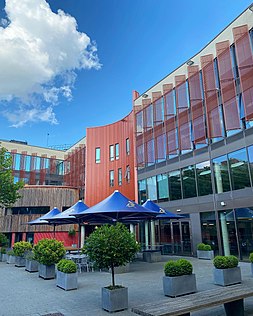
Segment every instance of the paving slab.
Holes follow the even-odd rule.
[[[4,262],[0,262],[0,316],[104,316],[110,314],[101,309],[101,287],[111,284],[111,275],[107,272],[83,272],[78,274],[78,290],[66,291],[56,287],[56,280],[45,280],[38,277],[38,273],[29,273],[23,268],[18,268],[13,265],[9,265]],[[114,314],[118,316],[134,316],[135,314],[131,312],[131,308],[138,305],[150,302],[154,302],[165,298],[162,287],[163,267],[166,261],[172,258],[177,259],[181,257],[162,256],[162,262],[149,263],[140,261],[136,261],[130,264],[130,272],[116,275],[116,283],[128,287],[129,301],[129,309]],[[213,268],[212,262],[195,258],[187,258],[192,262],[194,271],[196,275],[198,292],[217,287],[213,282],[212,272]],[[192,316],[221,316],[226,315],[222,306],[220,306],[192,313]],[[253,286],[253,279],[251,275],[250,264],[243,262],[240,265],[242,272],[243,283],[244,282]],[[245,316],[253,316],[253,297],[245,299]],[[173,300],[173,298],[168,298],[168,300]]]

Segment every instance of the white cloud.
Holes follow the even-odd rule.
[[[52,12],[48,4],[45,0],[6,0],[6,19],[1,19],[0,34],[0,101],[9,101],[9,109],[4,108],[2,114],[7,117],[14,126],[20,126],[29,121],[47,121],[53,123],[57,122],[53,111],[53,107],[58,101],[60,95],[65,96],[70,101],[72,97],[72,90],[76,77],[75,71],[82,69],[100,68],[100,64],[97,56],[97,51],[96,44],[92,42],[86,34],[77,31],[77,24],[74,18],[60,10],[56,13]]]

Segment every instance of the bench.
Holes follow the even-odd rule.
[[[238,284],[225,287],[221,287],[217,286],[217,288],[210,290],[204,291],[175,298],[165,299],[151,303],[144,304],[136,307],[132,308],[132,312],[144,316],[190,316],[190,312],[196,311],[202,309],[224,304],[225,310],[227,316],[244,316],[244,304],[243,299],[248,297],[253,296],[253,287],[248,286],[243,284]]]

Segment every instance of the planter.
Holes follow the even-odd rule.
[[[253,276],[253,263],[251,263],[251,276]]]
[[[48,266],[41,264],[39,264],[39,270],[38,268],[39,273],[39,277],[40,277],[47,280],[48,279],[54,279],[55,277],[55,264]]]
[[[110,312],[120,311],[128,308],[128,288],[126,287],[110,290],[107,288],[103,287],[102,290],[102,308],[107,311]]]
[[[226,286],[234,284],[241,283],[242,279],[241,276],[241,272],[240,267],[236,267],[234,268],[222,269],[218,269],[214,268],[213,277],[214,275],[214,284],[224,286]]]
[[[15,266],[18,267],[25,267],[25,258],[24,257],[16,256]]]
[[[2,253],[0,253],[0,262],[2,262]]]
[[[151,263],[156,262],[160,262],[161,260],[161,251],[155,250],[145,250],[147,251],[143,251],[143,261]]]
[[[57,270],[56,275],[56,286],[57,286],[67,291],[68,290],[72,290],[77,289],[77,273],[64,273],[60,271]]]
[[[211,251],[197,250],[197,258],[199,259],[212,260],[214,257],[214,252],[212,249]]]
[[[192,275],[186,275],[171,277],[164,276],[163,279],[163,287],[164,295],[166,296],[175,297],[188,294],[193,293],[197,291],[195,274],[190,274]]]
[[[8,255],[6,254],[2,254],[2,262],[6,262],[7,261]]]
[[[7,262],[9,264],[15,264],[16,262],[16,257],[11,255],[8,255],[6,263]]]
[[[114,273],[116,274],[119,274],[126,273],[130,271],[130,263],[128,263],[124,266],[115,267],[114,269]],[[108,269],[110,270],[106,270],[109,272],[111,272],[111,269]]]
[[[39,265],[37,261],[34,260],[30,260],[26,259],[25,268],[26,271],[31,272],[38,272],[38,265]]]

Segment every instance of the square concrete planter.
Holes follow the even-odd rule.
[[[214,257],[214,252],[212,249],[211,251],[197,250],[197,258],[199,259],[212,260]]]
[[[16,257],[11,255],[8,255],[6,263],[7,262],[9,264],[15,264],[16,262]]]
[[[0,262],[2,262],[2,253],[0,253]]]
[[[77,289],[77,272],[75,273],[64,273],[60,271],[57,270],[56,275],[56,286],[57,286],[67,291]]]
[[[2,262],[7,262],[8,256],[7,254],[2,254]]]
[[[114,269],[114,273],[116,274],[119,274],[126,273],[130,271],[130,263],[128,263],[124,266],[115,267]],[[107,270],[107,271],[111,273],[111,269]]]
[[[38,267],[39,263],[35,260],[30,260],[26,259],[25,268],[25,270],[32,273],[33,272],[38,272]]]
[[[241,275],[241,271],[240,267],[236,267],[234,268],[222,269],[218,269],[214,268],[213,272],[214,280],[214,284],[224,286],[226,286],[234,284],[241,283],[242,280]]]
[[[253,263],[249,264],[251,265],[251,275],[253,278]]]
[[[55,277],[55,264],[48,266],[41,264],[39,264],[39,277],[40,277],[46,280],[50,279],[54,279]]]
[[[161,251],[153,250],[145,250],[147,251],[143,251],[143,261],[151,263],[156,262],[160,262],[161,260]]]
[[[110,312],[114,312],[123,310],[128,308],[128,288],[126,287],[110,290],[107,288],[103,287],[102,290],[102,308],[107,311]]]
[[[24,257],[16,256],[15,266],[18,267],[25,267],[25,258]]]
[[[192,275],[185,275],[172,277],[164,276],[163,279],[163,287],[164,295],[166,296],[175,297],[188,294],[193,293],[197,291],[195,274],[190,274]]]

